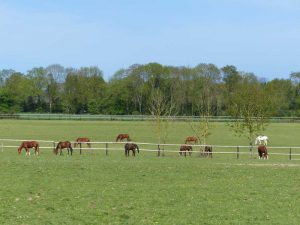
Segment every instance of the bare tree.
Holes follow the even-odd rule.
[[[175,113],[175,105],[173,101],[172,100],[168,101],[165,95],[164,95],[160,89],[154,89],[151,95],[150,100],[149,110],[151,114],[154,119],[155,129],[158,139],[158,144],[162,144],[161,143],[165,144],[168,136],[168,133],[169,123],[172,119],[172,117]]]

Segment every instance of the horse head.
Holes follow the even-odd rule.
[[[53,153],[57,155],[58,153],[59,144],[57,144],[56,148],[53,148]]]
[[[22,144],[18,149],[18,154],[21,154],[22,146]]]

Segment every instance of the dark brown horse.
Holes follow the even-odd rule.
[[[270,158],[268,156],[268,151],[266,146],[265,145],[262,145],[258,146],[258,155],[259,159],[266,159]]]
[[[190,156],[191,156],[192,150],[192,146],[188,145],[181,145],[180,148],[179,154],[182,155],[186,156],[186,154],[188,151]]]
[[[84,138],[77,138],[75,144],[74,142],[74,147],[75,149],[78,144],[81,146],[81,143],[86,143],[89,148],[91,148],[90,139],[86,137],[82,137]]]
[[[58,155],[56,154],[58,154],[58,150],[60,150],[60,155],[62,155],[62,149],[65,149],[66,148],[68,152],[68,156],[70,151],[71,155],[72,155],[73,150],[72,145],[70,141],[65,141],[63,142],[59,142],[54,150],[54,154]]]
[[[205,145],[204,150],[202,153],[203,158],[204,157],[208,157],[212,158],[212,146],[206,146]]]
[[[196,144],[198,142],[198,138],[194,136],[188,136],[187,138],[186,136],[185,144],[190,143],[191,144],[192,143]]]
[[[127,141],[131,141],[131,139],[128,134],[119,134],[116,139],[116,142],[120,141],[124,141],[122,140],[127,139]]]
[[[133,143],[126,143],[124,147],[125,149],[125,155],[126,157],[129,156],[129,152],[130,150],[132,151],[132,155],[135,156],[136,151],[136,149],[139,154],[139,149],[138,145],[137,145]]]
[[[23,141],[18,149],[18,154],[21,154],[22,149],[24,148],[26,151],[26,155],[29,155],[30,157],[30,148],[34,148],[35,150],[35,155],[39,155],[39,143],[36,141],[24,141],[24,143]]]

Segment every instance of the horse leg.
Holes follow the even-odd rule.
[[[35,148],[35,155],[39,155],[39,147],[37,145]]]

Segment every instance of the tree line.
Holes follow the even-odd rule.
[[[58,64],[43,67],[33,68],[24,74],[13,70],[0,70],[0,113],[38,112],[43,113],[70,113],[109,114],[120,115],[141,114],[145,115],[155,113],[159,109],[163,109],[165,114],[171,115],[208,116],[218,116],[229,115],[237,117],[249,114],[258,118],[265,115],[274,116],[300,116],[300,72],[291,73],[288,79],[274,79],[269,81],[259,78],[252,73],[238,71],[236,67],[231,65],[220,68],[213,64],[200,64],[194,67],[181,67],[167,66],[156,63],[150,63],[145,65],[135,64],[126,69],[119,69],[108,81],[104,80],[102,71],[98,67],[66,68]]]

